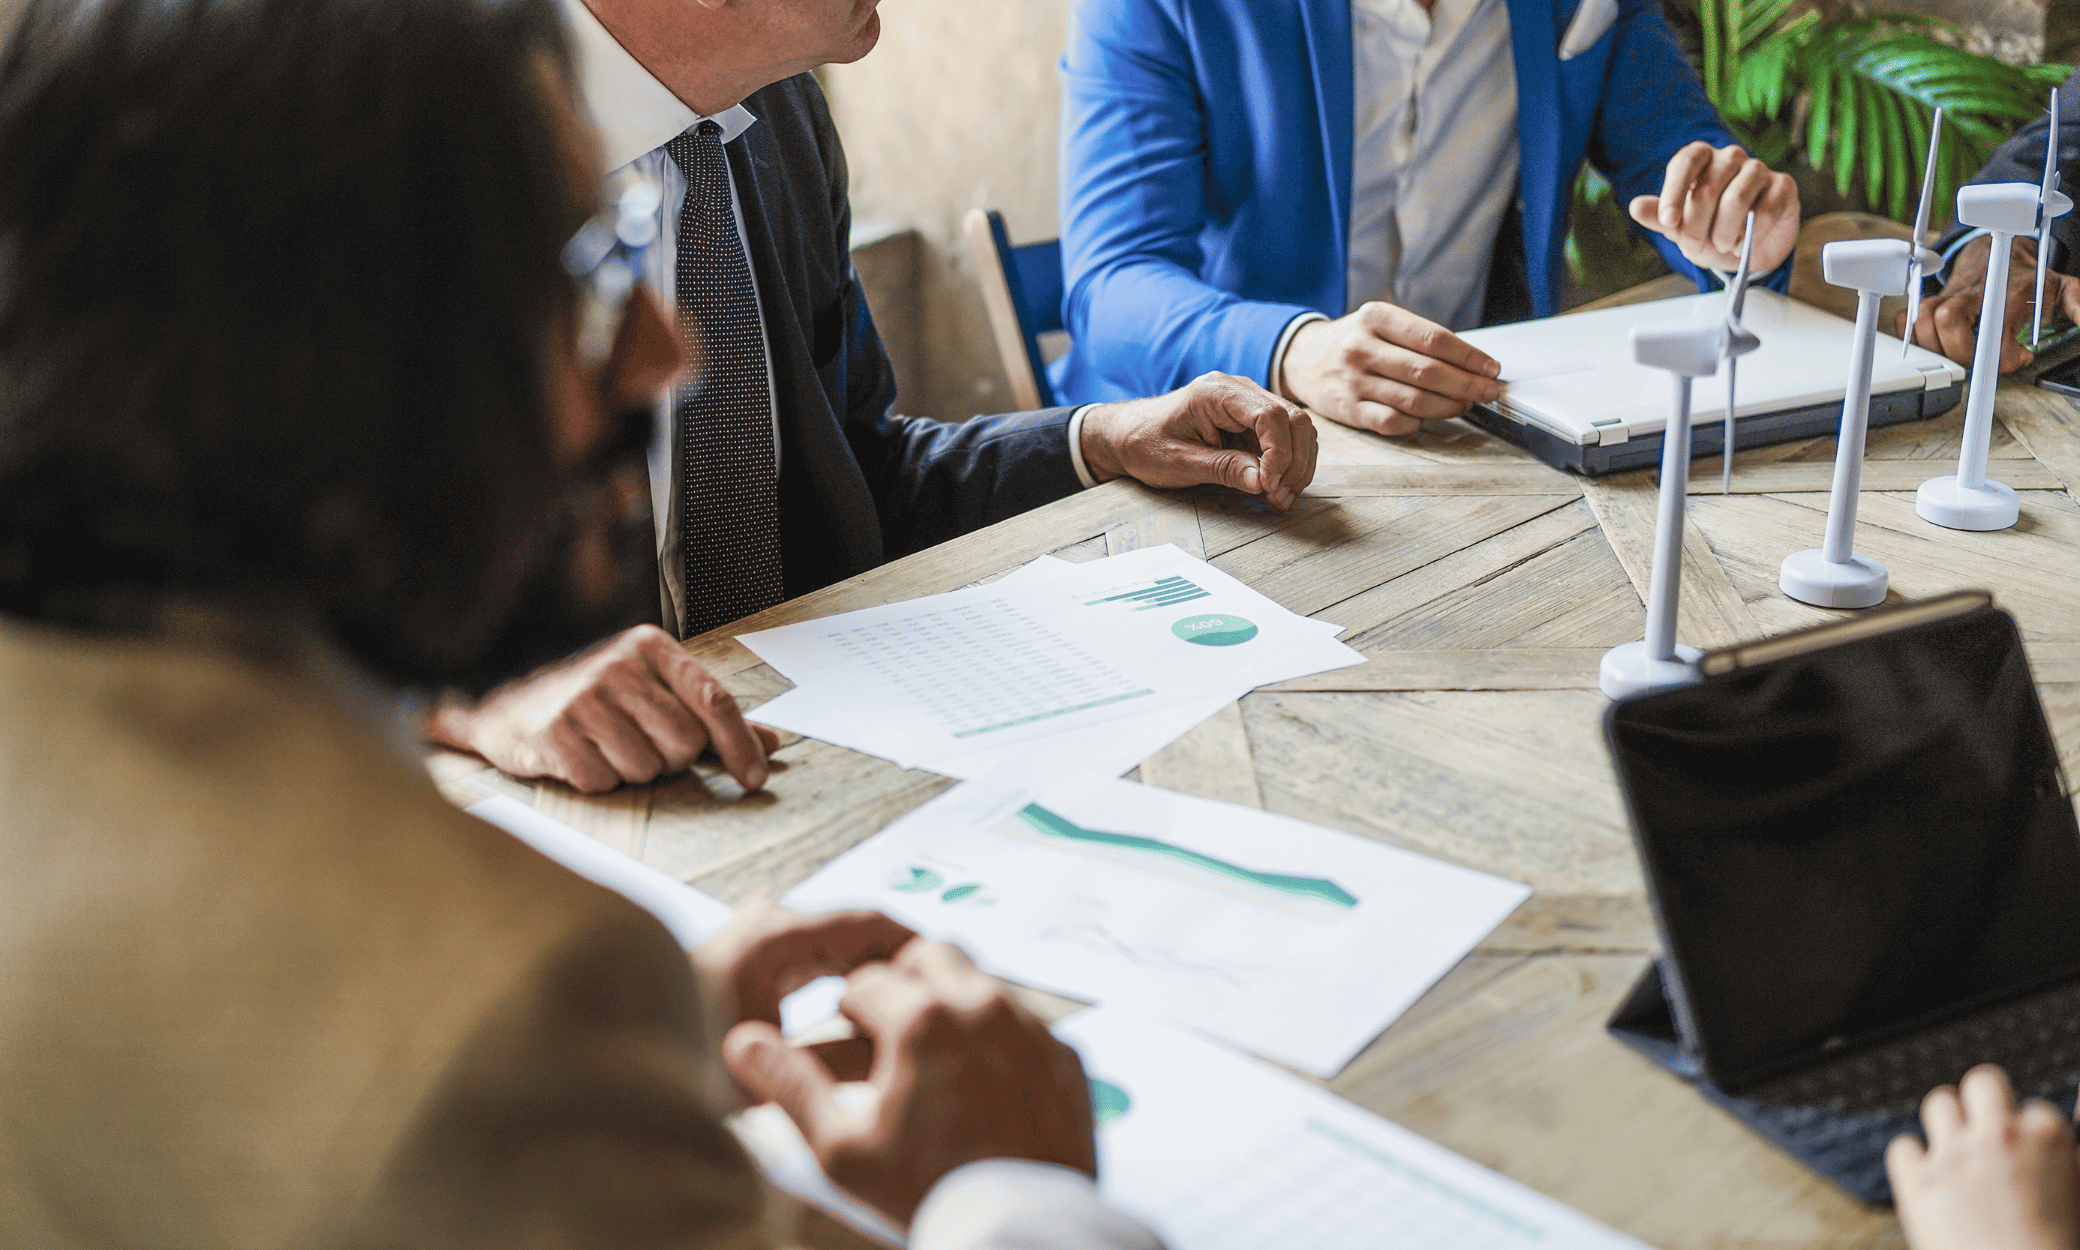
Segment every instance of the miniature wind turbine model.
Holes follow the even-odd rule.
[[[1737,355],[1728,355],[1725,360],[1727,371],[1727,392],[1721,431],[1722,495],[1730,493],[1735,450],[1736,422],[1735,403]],[[1743,310],[1750,269],[1755,215],[1751,210],[1747,215],[1742,249],[1736,273],[1729,287],[1729,324],[1737,330]]]
[[[1905,291],[1909,298],[1908,327],[1918,312],[1918,294],[1922,272],[1940,264],[1940,257],[1923,246],[1943,117],[1940,109],[1935,113],[1915,234],[1910,240],[1874,239],[1831,242],[1822,249],[1823,270],[1828,283],[1858,290],[1853,352],[1838,436],[1838,448],[1823,546],[1787,555],[1780,568],[1780,589],[1794,600],[1829,608],[1865,608],[1882,602],[1886,597],[1889,573],[1878,561],[1854,554],[1853,543],[1865,450],[1880,299]]]
[[[2004,311],[2013,237],[2035,237],[2040,240],[2036,295],[2039,328],[2051,221],[2072,210],[2073,201],[2057,190],[2058,96],[2053,90],[2042,186],[2019,183],[1986,184],[1959,188],[1957,214],[1960,223],[1990,231],[1990,252],[1976,349],[1970,377],[1961,453],[1957,473],[1927,480],[1918,488],[1916,510],[1923,519],[1948,528],[1978,532],[2012,527],[2019,515],[2019,502],[2014,489],[1986,477],[2000,351],[2005,333]]]
[[[1693,379],[1715,375],[1722,360],[1729,362],[1760,347],[1760,340],[1740,326],[1735,313],[1744,290],[1753,235],[1752,214],[1727,318],[1716,322],[1673,320],[1640,323],[1631,330],[1635,359],[1643,365],[1668,371],[1674,379],[1673,406],[1663,443],[1654,551],[1647,594],[1646,639],[1611,648],[1600,661],[1599,686],[1612,699],[1698,681],[1697,664],[1703,653],[1675,641],[1691,444],[1690,406]],[[1732,407],[1730,376],[1728,412]]]

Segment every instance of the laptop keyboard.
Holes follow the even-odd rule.
[[[1884,1044],[1742,1090],[1740,1096],[1765,1103],[1825,1107],[1835,1111],[1912,1112],[1930,1088],[1957,1081],[1972,1065],[1994,1062],[2006,1069],[2019,1094],[2060,1099],[2080,1072],[2080,984],[2072,984],[2021,999]]]

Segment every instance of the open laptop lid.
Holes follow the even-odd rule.
[[[1691,316],[1716,319],[1725,316],[1726,296],[1722,291],[1467,331],[1461,336],[1502,363],[1503,396],[1491,407],[1576,445],[1611,444],[1665,431],[1671,400],[1668,374],[1635,363],[1629,332],[1640,321]],[[1832,314],[1765,289],[1750,288],[1741,321],[1760,338],[1762,346],[1739,361],[1736,419],[1843,401],[1850,361],[1854,324]],[[1899,339],[1880,334],[1875,355],[1872,394],[1943,389],[1959,385],[1967,370],[1938,354],[1913,346],[1902,360]],[[1696,379],[1693,390],[1693,421],[1716,422],[1725,410],[1725,370],[1714,377]]]
[[[1606,727],[1666,949],[1664,969],[1683,1042],[1699,1056],[1707,1076],[1729,1090],[2080,974],[2080,833],[2013,621],[1976,593],[1903,607],[1708,657],[1704,683],[1613,704]]]

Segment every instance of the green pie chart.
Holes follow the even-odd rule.
[[[1125,1090],[1113,1083],[1092,1077],[1089,1081],[1095,1124],[1100,1126],[1124,1116],[1131,1108],[1132,1100]]]
[[[1187,642],[1205,646],[1231,646],[1247,642],[1256,637],[1259,631],[1256,625],[1244,618],[1232,614],[1195,615],[1179,620],[1171,627],[1174,635]]]
[[[929,869],[914,866],[906,869],[900,869],[891,875],[889,886],[899,892],[918,893],[933,891],[943,883],[943,876]]]

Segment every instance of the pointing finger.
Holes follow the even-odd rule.
[[[709,744],[734,778],[748,791],[760,790],[769,778],[768,749],[764,739],[751,728],[733,696],[671,637],[659,631],[656,640],[645,649],[654,670],[706,728]]]
[[[1709,143],[1699,140],[1685,145],[1670,160],[1665,170],[1664,182],[1655,207],[1660,233],[1673,235],[1683,223],[1684,205],[1693,185],[1714,157],[1714,150]]]

